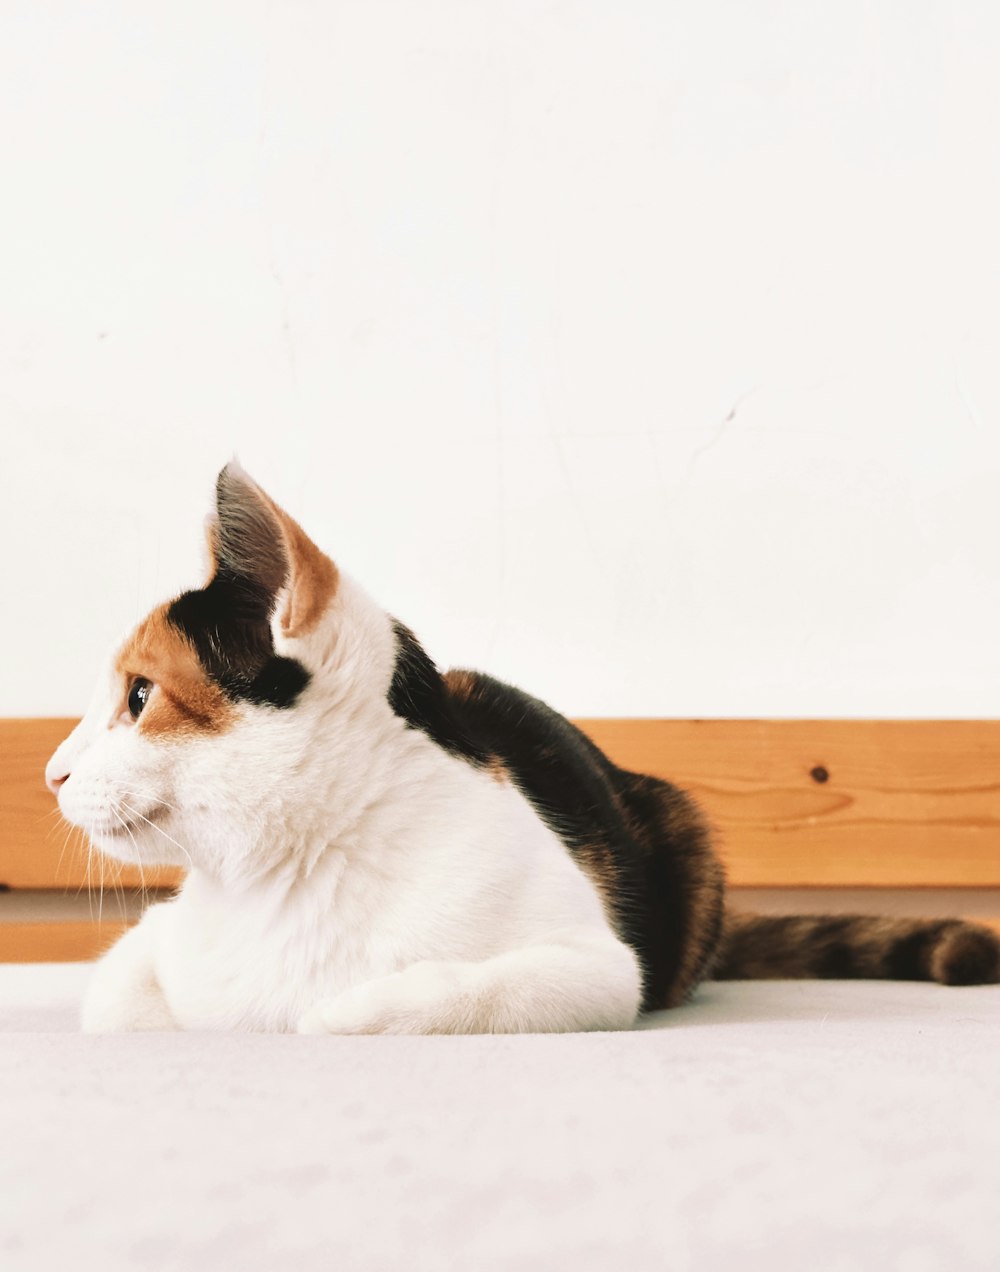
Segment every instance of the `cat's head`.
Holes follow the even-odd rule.
[[[259,868],[267,867],[266,841],[305,832],[318,806],[335,797],[330,774],[349,780],[352,767],[363,764],[364,740],[385,713],[395,657],[392,621],[313,544],[294,521],[233,462],[220,473],[208,532],[211,568],[209,582],[154,609],[110,656],[85,717],[49,760],[45,777],[66,819],[86,831],[99,849],[125,862],[193,865],[223,873],[239,869],[246,844],[256,844]]]

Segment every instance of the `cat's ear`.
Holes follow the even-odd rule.
[[[244,580],[273,600],[283,593],[279,619],[283,633],[291,639],[308,633],[327,609],[336,591],[338,576],[336,565],[316,547],[295,521],[256,484],[235,460],[220,471],[216,485],[216,509],[206,528],[214,575],[224,574]]]

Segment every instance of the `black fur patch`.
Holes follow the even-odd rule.
[[[459,711],[449,695],[443,677],[410,630],[394,619],[393,628],[397,644],[397,658],[388,698],[392,710],[413,728],[420,730],[445,750],[479,765],[487,764],[490,754],[470,736]]]
[[[829,943],[817,952],[815,972],[818,977],[829,979],[847,979],[857,976],[857,958],[854,950],[846,940],[836,940]]]
[[[887,949],[885,955],[885,974],[892,979],[921,981],[932,979],[930,963],[932,953],[939,937],[950,924],[946,922],[930,922],[895,940]]]
[[[470,731],[496,756],[541,817],[582,862],[594,844],[605,848],[612,863],[614,908],[618,935],[635,950],[643,971],[643,1009],[659,1008],[687,993],[677,980],[688,949],[691,923],[709,852],[705,833],[693,805],[682,792],[663,781],[617,768],[578,728],[538,699],[480,673],[461,673],[456,682],[468,687],[460,702]],[[714,916],[706,926],[709,934],[721,919],[721,887]]]
[[[950,985],[967,985],[989,983],[996,983],[1000,975],[1000,941],[992,931],[975,925],[963,924],[957,926],[943,936],[936,952],[939,976],[943,983]]]
[[[853,916],[832,916],[815,920],[809,931],[806,947],[803,951],[803,960],[813,975],[826,979],[848,979],[859,975],[858,951],[855,946],[858,939],[857,923]]]
[[[166,615],[169,622],[191,641],[206,672],[230,698],[283,709],[293,706],[311,677],[299,661],[275,655],[269,620],[272,598],[259,586],[221,569],[204,589],[184,593],[168,607]]]
[[[536,698],[481,673],[453,672],[443,678],[411,632],[396,622],[397,664],[388,699],[394,711],[448,752],[481,767],[496,761],[585,869],[596,858],[607,862],[618,934],[636,951],[644,972],[644,1008],[660,1007],[674,996],[679,969],[684,958],[695,892],[703,881],[702,856],[708,853],[707,838],[692,804],[683,793],[661,781],[621,771],[574,725]],[[691,968],[700,976],[721,923],[721,886],[715,913],[703,927],[708,947]]]

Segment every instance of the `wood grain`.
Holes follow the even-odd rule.
[[[628,719],[580,721],[582,727],[621,765],[669,778],[695,794],[716,830],[732,884],[748,886],[1000,886],[1000,721],[696,721]],[[68,850],[59,864],[63,836],[42,778],[45,760],[76,721],[70,720],[0,720],[0,882],[13,887],[76,887],[99,879],[99,869],[87,875],[84,857]],[[148,871],[145,882],[166,887],[178,877],[175,871]],[[122,883],[138,886],[137,872],[129,871]]]
[[[693,792],[714,825],[732,884],[747,886],[997,886],[1000,881],[1000,721],[670,721],[633,719],[578,722],[619,764],[665,777]]]

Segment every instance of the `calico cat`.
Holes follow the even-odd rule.
[[[629,1028],[642,1012],[681,1004],[704,977],[888,977],[972,984],[1000,978],[1000,942],[987,928],[965,923],[845,917],[762,918],[726,912],[723,872],[698,809],[686,794],[664,781],[619,769],[575,727],[540,701],[478,672],[439,672],[411,632],[372,602],[235,463],[220,473],[209,533],[210,580],[153,611],[112,656],[84,719],[54,754],[45,775],[66,819],[87,831],[98,849],[126,863],[173,863],[189,870],[176,898],[151,906],[97,965],[82,1011],[85,1030],[214,1029],[351,1033],[576,1031]]]

